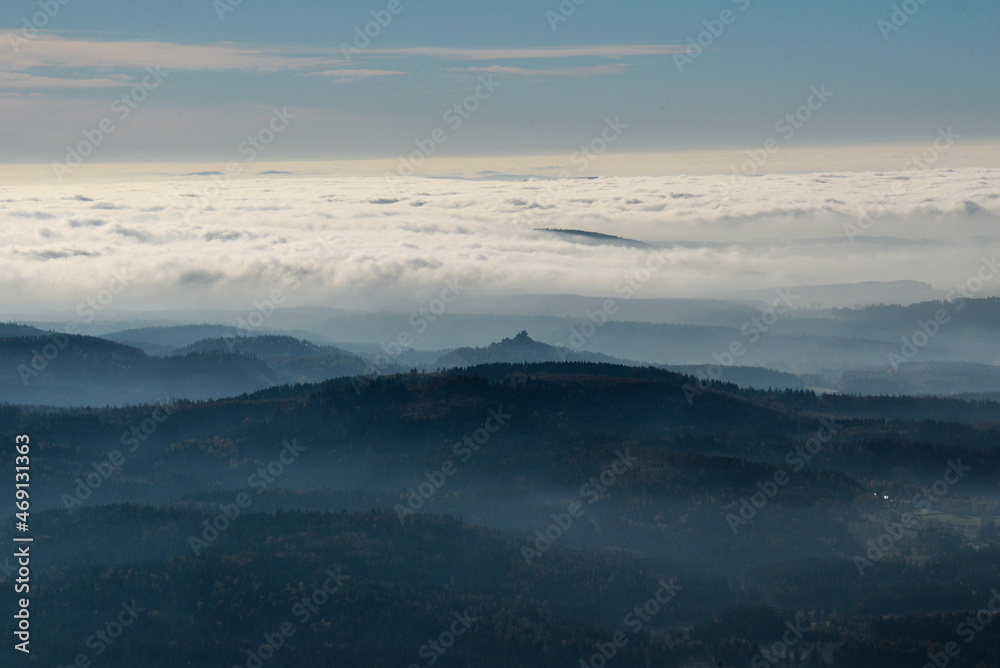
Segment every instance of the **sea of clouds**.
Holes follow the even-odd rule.
[[[910,279],[928,282],[943,290],[968,279],[1000,246],[1000,170],[979,168],[878,173],[821,173],[759,176],[621,177],[557,180],[307,177],[267,174],[230,180],[215,175],[166,176],[160,181],[0,187],[0,305],[7,315],[70,308],[106,288],[116,274],[128,278],[126,288],[116,292],[114,308],[143,310],[192,307],[240,309],[279,290],[285,304],[373,309],[409,309],[439,294],[448,281],[459,281],[467,295],[540,294],[613,295],[614,287],[658,252],[664,263],[641,287],[641,297],[715,297],[764,288]],[[546,232],[545,228],[583,230],[643,242],[638,244]]]

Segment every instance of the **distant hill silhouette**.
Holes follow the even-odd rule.
[[[345,376],[366,375],[372,371],[368,361],[348,351],[333,346],[321,346],[289,336],[267,335],[252,337],[227,337],[201,340],[179,350],[178,354],[210,352],[241,355],[264,361],[282,383],[317,382]],[[379,371],[392,372],[401,370],[393,366]]]
[[[192,324],[190,325],[141,327],[126,329],[102,335],[105,339],[138,347],[151,354],[166,354],[191,351],[182,349],[207,339],[240,338],[259,338],[269,336],[268,332],[262,331],[253,336],[249,336],[247,331],[228,325],[206,324]],[[300,339],[313,336],[310,332],[291,331],[280,335],[290,339],[293,334]],[[223,349],[206,346],[203,350],[214,349]]]
[[[204,399],[231,396],[266,388],[278,382],[278,377],[264,362],[244,356],[216,353],[196,353],[168,358],[150,357],[137,348],[94,337],[52,334],[47,336],[36,336],[0,338],[0,402],[57,406],[98,406],[150,402],[170,397]]]
[[[521,363],[563,361],[573,361],[619,363],[622,361],[600,353],[580,352],[563,347],[554,346],[533,340],[526,331],[522,331],[513,338],[507,338],[484,348],[459,348],[441,356],[438,361],[438,366],[443,368],[460,367],[497,363]]]
[[[224,336],[220,338],[208,338],[200,340],[177,350],[174,354],[185,354],[193,352],[206,352],[211,351],[250,355],[263,359],[279,357],[318,357],[331,355],[356,358],[354,354],[340,348],[329,346],[318,346],[310,342],[283,335],[248,336]]]
[[[612,235],[583,230],[569,229],[563,229],[544,228],[537,230],[539,231],[568,238],[573,241],[591,244],[605,244],[634,247],[651,247],[650,244],[640,241]]]
[[[838,389],[852,394],[887,395],[958,394],[1000,393],[1000,366],[959,362],[910,362],[901,365],[897,368],[848,370],[842,373],[838,383]]]

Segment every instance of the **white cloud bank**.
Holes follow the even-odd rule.
[[[389,183],[383,178],[260,176],[238,179],[206,199],[213,177],[170,177],[165,180],[84,185],[8,186],[0,188],[0,310],[13,314],[69,307],[100,292],[117,272],[125,272],[130,285],[115,297],[114,307],[144,310],[198,306],[242,309],[280,289],[286,303],[374,309],[419,306],[441,291],[446,281],[458,279],[471,299],[477,294],[569,293],[614,296],[617,283],[645,264],[652,249],[659,249],[666,261],[637,297],[712,297],[756,288],[908,279],[928,281],[943,290],[974,275],[982,258],[1000,252],[1000,169],[959,169],[921,172],[769,175],[732,182],[729,177],[620,177],[558,181],[473,181],[413,178]],[[585,243],[536,228],[581,229],[643,241],[651,247]],[[874,213],[869,227],[850,241],[845,231],[865,209]]]

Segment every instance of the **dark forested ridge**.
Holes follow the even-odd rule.
[[[33,600],[38,666],[69,665],[81,654],[98,666],[252,666],[262,646],[273,666],[597,666],[603,648],[608,666],[921,666],[954,641],[960,649],[948,666],[992,667],[1000,647],[1000,624],[969,625],[965,619],[991,604],[1000,578],[1000,404],[991,401],[822,395],[803,390],[749,390],[657,369],[577,362],[506,364],[277,386],[227,399],[57,411],[0,406],[0,440],[31,436],[35,545]],[[113,643],[94,635],[125,612],[135,617]],[[11,471],[15,452],[5,447],[0,462]]]

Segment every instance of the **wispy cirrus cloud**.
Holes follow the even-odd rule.
[[[367,52],[373,55],[423,56],[425,57],[472,61],[491,60],[535,59],[552,59],[590,57],[618,58],[663,55],[686,52],[688,48],[686,45],[581,45],[577,46],[504,48],[481,49],[442,47],[422,47],[383,49],[372,49]]]
[[[103,70],[140,68],[150,65],[173,71],[208,71],[239,70],[264,73],[301,70],[335,66],[343,60],[332,55],[300,55],[285,49],[244,47],[231,44],[187,44],[157,41],[107,41],[84,39],[69,39],[48,35],[21,42],[17,50],[0,50],[0,71],[19,72],[39,68],[97,69]]]
[[[334,50],[299,51],[282,47],[259,48],[228,43],[192,44],[158,41],[110,41],[62,37],[49,34],[42,34],[35,38],[20,42],[17,50],[0,50],[0,73],[8,73],[0,79],[1,88],[96,88],[126,85],[128,80],[122,75],[107,75],[108,71],[138,69],[148,66],[157,66],[169,71],[219,71],[236,70],[254,73],[303,72],[309,70],[320,70],[309,73],[341,82],[402,75],[407,73],[379,68],[361,69],[334,69],[344,63],[340,53]],[[675,45],[583,45],[575,46],[475,49],[436,46],[392,49],[371,49],[365,55],[404,58],[418,57],[470,61],[531,59],[538,60],[595,57],[614,59],[671,54],[684,51],[687,47]],[[577,76],[620,73],[622,66],[593,66],[553,69],[507,68],[504,73],[529,77]],[[98,70],[102,75],[88,78],[51,75],[51,69]],[[31,71],[45,68],[45,74]]]
[[[622,73],[627,69],[627,65],[619,63],[615,64],[543,69],[533,69],[495,65],[483,67],[469,67],[459,71],[478,73],[493,73],[508,76],[518,76],[531,79],[542,79],[558,77],[573,77],[603,75],[613,75]]]
[[[49,77],[17,72],[0,72],[0,89],[32,89],[36,90],[49,89],[92,89],[128,86],[133,83],[128,77],[117,75],[99,78],[85,78],[81,79]]]
[[[329,78],[337,82],[349,82],[368,79],[406,75],[409,73],[397,71],[373,69],[336,69],[317,72],[306,73],[307,76],[316,76]]]

